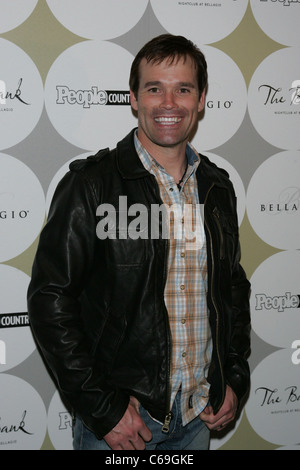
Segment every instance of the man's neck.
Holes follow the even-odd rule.
[[[173,177],[176,184],[181,178],[186,169],[187,160],[186,157],[186,149],[187,141],[173,147],[166,147],[157,145],[151,142],[143,142],[142,138],[141,143],[145,148],[150,155],[162,166],[169,175]]]

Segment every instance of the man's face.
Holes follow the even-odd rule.
[[[149,152],[155,150],[155,146],[174,148],[180,146],[184,148],[198,120],[198,113],[203,109],[205,97],[204,91],[199,100],[199,93],[197,81],[196,69],[191,58],[187,57],[185,62],[183,58],[171,64],[166,60],[158,64],[148,63],[144,58],[140,65],[140,84],[136,98],[131,91],[131,100],[132,108],[138,112],[138,135],[141,142]]]

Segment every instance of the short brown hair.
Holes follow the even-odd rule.
[[[139,87],[139,68],[141,61],[145,58],[147,62],[160,63],[166,59],[169,59],[171,63],[182,58],[186,59],[188,55],[193,61],[197,70],[197,74],[199,93],[199,99],[207,84],[207,64],[204,55],[196,45],[191,41],[182,36],[177,36],[170,34],[164,34],[154,38],[144,45],[135,58],[131,67],[129,83],[130,87],[136,98]]]

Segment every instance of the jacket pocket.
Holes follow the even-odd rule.
[[[235,242],[238,231],[238,228],[236,222],[236,218],[233,214],[229,213],[225,213],[219,210],[217,206],[213,210],[213,214],[217,229],[219,240],[219,256],[221,260],[224,260],[225,258],[232,259],[234,252]]]
[[[129,215],[125,212],[116,211],[110,219],[104,219],[97,224],[97,234],[99,238],[105,242],[106,246],[107,259],[108,263],[113,265],[117,268],[128,268],[139,267],[145,263],[147,251],[148,229],[148,214],[146,211],[135,217]]]

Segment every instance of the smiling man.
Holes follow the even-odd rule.
[[[239,263],[240,255],[235,195],[227,174],[194,149],[189,141],[198,124],[199,114],[204,108],[207,79],[207,66],[202,52],[185,37],[166,34],[153,39],[142,48],[133,62],[130,75],[131,104],[138,117],[138,126],[112,150],[106,149],[87,159],[74,162],[56,190],[47,223],[41,235],[28,294],[28,306],[32,329],[44,356],[56,379],[59,390],[74,413],[74,449],[125,450],[205,450],[209,448],[209,430],[220,430],[233,420],[249,385],[249,372],[246,356],[249,350],[249,283]],[[174,214],[168,218],[168,237],[163,237],[163,223],[151,220],[153,206],[179,209],[181,226],[201,233],[201,243],[192,243],[183,229],[178,237]],[[127,228],[137,210],[142,212],[150,226],[157,224],[159,231],[145,231],[141,225],[132,237]],[[98,237],[96,229],[103,206],[113,208],[120,217],[107,222],[104,236]],[[128,213],[123,219],[119,199],[126,197]],[[192,208],[186,218],[185,207]]]

